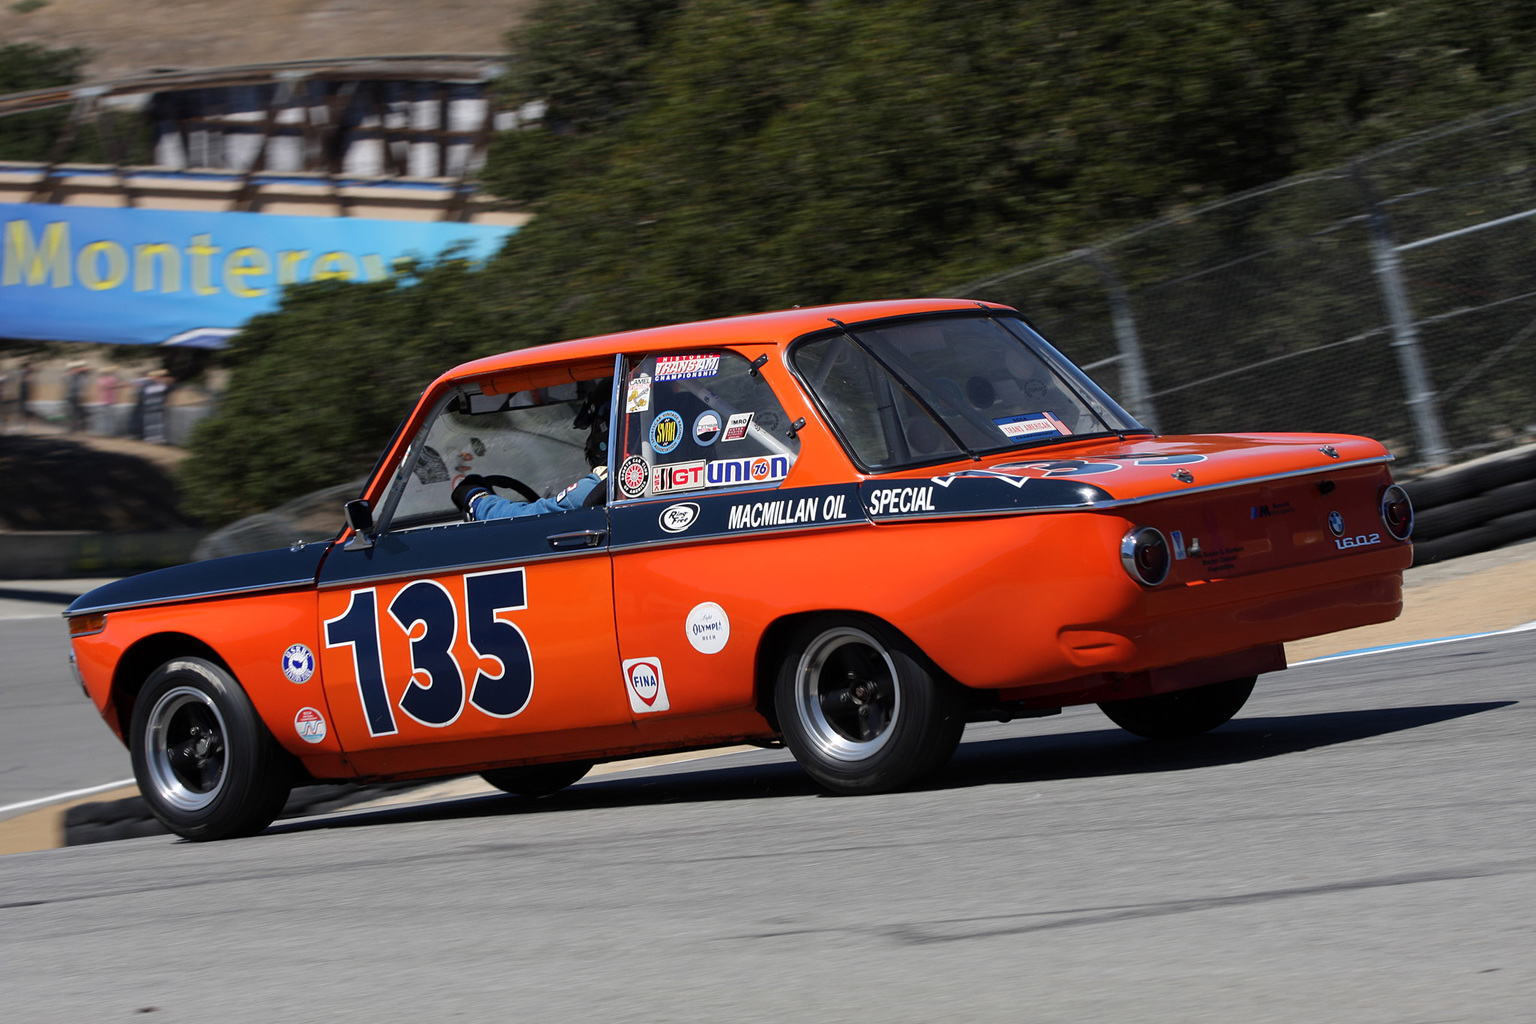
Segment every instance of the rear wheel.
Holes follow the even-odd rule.
[[[480,775],[485,781],[507,793],[529,797],[540,797],[552,794],[570,786],[585,776],[595,764],[590,761],[567,762],[510,767],[487,770]]]
[[[188,657],[169,660],[150,676],[137,698],[130,728],[130,748],[135,775],[144,800],[153,814],[171,831],[188,839],[200,841],[257,833],[276,818],[291,791],[292,761],[271,735],[236,680],[226,670],[202,658]]]
[[[827,788],[844,795],[888,791],[933,772],[949,760],[964,730],[964,703],[952,686],[934,676],[915,647],[877,621],[852,616],[844,618],[822,618],[804,625],[792,638],[776,679],[775,708],[785,742],[808,775]]]
[[[1206,732],[1227,722],[1244,706],[1256,685],[1255,675],[1169,693],[1102,703],[1098,706],[1111,721],[1136,735],[1155,740],[1186,738]]]

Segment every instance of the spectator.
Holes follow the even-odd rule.
[[[89,371],[87,362],[80,360],[76,360],[69,363],[66,368],[65,393],[69,428],[72,433],[78,433],[84,430],[88,424],[85,406],[85,393]]]
[[[157,369],[150,374],[140,390],[138,403],[142,439],[150,443],[169,444],[166,428],[166,402],[173,379],[164,369]]]
[[[31,363],[23,363],[17,375],[16,396],[17,419],[24,424],[32,415],[28,406],[31,398],[31,383],[34,372]]]

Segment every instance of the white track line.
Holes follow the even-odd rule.
[[[135,784],[135,779],[130,778],[20,802],[0,807],[0,817],[12,812],[64,802],[80,797],[93,795],[115,789],[127,787]]]
[[[1291,668],[1346,659],[1468,640],[1512,634],[1527,631],[1536,630],[1536,620],[1505,629],[1380,646],[1350,651],[1314,658],[1291,664]]]
[[[1536,620],[1517,626],[1499,630],[1380,646],[1318,657],[1291,664],[1291,668],[1334,661],[1474,639],[1498,636],[1536,630]],[[54,804],[135,784],[135,779],[131,778],[20,802],[0,807],[0,816],[17,811]],[[681,763],[739,752],[735,749],[717,752],[701,752],[669,763]],[[661,766],[655,762],[610,768],[605,774]]]

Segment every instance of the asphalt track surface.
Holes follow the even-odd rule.
[[[782,752],[751,753],[593,780],[541,802],[485,797],[287,822],[256,838],[197,846],[164,837],[0,857],[0,1014],[8,1021],[160,1020],[281,1021],[1175,1021],[1526,1022],[1536,1016],[1536,669],[1536,630],[1303,666],[1266,679],[1238,720],[1192,742],[1161,746],[1129,738],[1091,709],[1003,726],[973,726],[953,764],[928,789],[859,799],[821,796]]]

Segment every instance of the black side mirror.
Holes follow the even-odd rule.
[[[370,504],[367,499],[358,498],[345,503],[344,512],[347,525],[354,531],[354,538],[345,546],[350,550],[372,546],[372,534],[374,530],[374,522]]]

